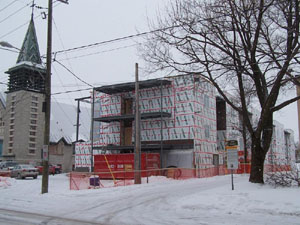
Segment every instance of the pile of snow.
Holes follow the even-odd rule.
[[[300,188],[296,187],[288,188],[276,188],[266,185],[253,184],[248,182],[248,176],[242,175],[234,175],[234,186],[235,190],[231,190],[231,176],[222,176],[210,178],[183,180],[176,180],[151,177],[148,184],[124,186],[126,187],[103,188],[75,191],[69,190],[69,180],[65,174],[49,176],[49,193],[41,195],[41,176],[37,179],[15,180],[12,185],[4,189],[0,189],[0,209],[14,210],[25,212],[30,212],[62,218],[69,218],[103,224],[173,224],[281,224],[299,224],[300,218]]]

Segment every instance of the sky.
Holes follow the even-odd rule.
[[[101,1],[89,0],[80,1],[70,0],[68,5],[59,2],[54,0],[53,15],[53,52],[69,49],[112,40],[136,34],[142,32],[149,31],[148,22],[155,19],[157,14],[168,4],[169,0],[132,0],[128,1],[120,0]],[[55,61],[52,65],[52,101],[67,103],[76,106],[74,99],[89,96],[89,90],[83,91],[78,90],[90,88],[89,84],[96,87],[109,84],[134,81],[135,63],[139,63],[139,73],[140,79],[154,78],[143,71],[144,61],[138,57],[137,46],[145,41],[140,38],[132,38],[121,41],[115,41],[73,51],[62,52],[55,55]],[[31,15],[31,0],[0,0],[0,41],[5,41],[16,47],[21,48]],[[41,55],[46,56],[47,19],[42,19],[42,14],[47,13],[47,1],[41,0],[35,0],[36,5],[43,8],[34,10],[34,19]],[[295,103],[275,114],[275,119],[284,124],[285,128],[289,128],[295,131],[295,140],[298,140],[297,112]],[[18,54],[1,48],[0,53],[0,82],[6,83],[8,76],[4,73],[9,68],[15,65]],[[295,95],[296,91],[292,89],[282,99]],[[6,91],[6,85],[0,83],[0,91]],[[76,91],[71,93],[55,94],[67,91]],[[166,74],[157,74],[154,76],[163,76]],[[79,77],[83,82],[74,77]],[[72,75],[68,70],[72,71]]]
[[[80,183],[91,189],[79,190],[69,190],[70,180],[66,173],[53,176],[49,176],[49,193],[40,195],[42,176],[35,179],[17,180],[13,178],[0,178],[0,224],[100,224],[146,225],[159,224],[197,225],[202,224],[217,225],[221,224],[230,225],[234,224],[253,225],[280,225],[285,224],[294,225],[299,224],[299,213],[300,203],[299,199],[300,189],[296,186],[292,187],[278,188],[268,185],[248,183],[249,175],[234,175],[234,190],[232,190],[230,175],[196,179],[178,180],[157,176],[149,177],[149,184],[144,177],[142,185],[111,187],[112,180],[100,180],[101,188],[94,188],[89,185],[89,177],[71,180],[79,186]],[[133,184],[132,180],[125,182]],[[123,181],[118,184],[122,185]]]

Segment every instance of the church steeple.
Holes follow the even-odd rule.
[[[24,62],[31,62],[35,64],[42,64],[39,49],[37,38],[34,24],[33,17],[31,17],[31,18],[27,32],[24,39],[22,47],[17,60],[17,63]]]
[[[44,93],[45,89],[45,83],[46,69],[44,65],[42,65],[36,33],[33,19],[32,15],[27,32],[24,39],[22,47],[17,60],[17,64],[13,67],[9,69],[6,73],[9,74],[8,93],[17,91],[22,90],[37,92]]]

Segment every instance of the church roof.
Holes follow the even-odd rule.
[[[21,62],[31,62],[35,64],[42,64],[42,63],[40,55],[38,43],[35,28],[33,18],[31,18],[27,32],[24,39],[22,47],[17,60],[17,64]]]

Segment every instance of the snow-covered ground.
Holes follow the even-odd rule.
[[[234,175],[235,190],[231,191],[231,176],[223,176],[210,178],[183,180],[185,181],[172,180],[161,177],[151,177],[148,184],[126,186],[126,187],[105,188],[75,191],[70,191],[68,177],[64,174],[49,177],[49,193],[41,195],[41,176],[36,180],[27,179],[23,180],[8,179],[11,185],[6,187],[0,187],[0,218],[2,209],[9,210],[36,213],[36,214],[103,224],[147,224],[151,225],[156,224],[230,224],[260,224],[300,224],[300,187],[286,188],[274,188],[270,186],[249,183],[247,175]]]

